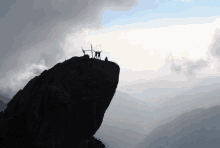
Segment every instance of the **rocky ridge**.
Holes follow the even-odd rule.
[[[96,59],[91,59],[83,57],[74,57],[66,61],[57,64],[50,69],[43,72],[38,76],[29,81],[23,89],[18,91],[11,101],[7,105],[7,107],[1,115],[0,126],[2,142],[4,147],[13,147],[16,143],[17,148],[29,147],[34,148],[67,148],[80,147],[80,142],[88,143],[87,139],[91,138],[101,126],[104,115],[113,97],[117,87],[120,68],[117,64],[109,61],[103,61]]]

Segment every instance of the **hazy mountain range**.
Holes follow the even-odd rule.
[[[108,109],[105,114],[104,122],[103,122],[101,127],[95,135],[113,147],[133,147],[133,145],[136,145],[148,135],[154,129],[158,127],[162,124],[168,123],[177,118],[180,114],[191,111],[196,109],[205,107],[209,107],[220,104],[220,88],[220,83],[215,83],[208,85],[205,79],[199,83],[205,86],[196,86],[189,89],[185,91],[177,93],[175,95],[167,97],[167,95],[163,95],[159,97],[153,99],[153,103],[149,100],[145,100],[145,101],[132,97],[128,94],[117,91]]]
[[[209,107],[220,104],[220,83],[215,83],[215,79],[211,79],[213,80],[212,84],[208,85],[211,80],[205,80],[201,81],[198,85],[185,90],[185,91],[173,92],[177,90],[174,88],[172,93],[170,88],[170,94],[166,95],[162,95],[156,94],[160,97],[154,97],[150,99],[141,100],[126,93],[123,93],[117,90],[111,103],[105,114],[103,124],[94,136],[101,140],[105,144],[107,148],[133,148],[136,146],[137,148],[151,146],[149,147],[159,146],[158,143],[169,148],[169,144],[175,146],[179,144],[183,143],[184,139],[183,137],[179,142],[175,143],[172,138],[172,136],[164,138],[158,137],[154,135],[158,135],[156,131],[166,130],[171,123],[180,131],[180,135],[176,135],[177,137],[186,134],[192,135],[189,131],[201,131],[200,135],[210,132],[210,134],[215,132],[218,128],[207,130],[206,126],[203,128],[201,126],[206,123],[211,126],[211,122],[215,122],[220,123],[217,119],[220,109],[220,107],[215,107],[218,109],[209,109],[205,112],[205,109],[199,109],[197,108]],[[196,126],[190,126],[190,124],[195,122],[193,119],[196,118],[205,118],[209,115],[203,115],[208,111],[210,111],[210,118],[210,124],[208,118],[206,122],[201,122]],[[163,88],[152,88],[149,93],[159,92]],[[0,95],[0,99],[5,103],[11,100]],[[186,126],[185,128],[189,128],[188,133],[184,133],[185,130],[181,131],[182,126]],[[176,126],[177,120],[181,120],[181,126]],[[165,146],[160,140],[164,141],[168,141]],[[168,130],[168,133],[176,134]],[[183,118],[186,114],[188,118]],[[212,118],[216,113],[215,117],[216,119]],[[200,130],[196,127],[201,127]],[[194,118],[192,119],[187,119],[192,117]],[[185,139],[186,141],[190,142],[189,140]],[[169,129],[172,131],[174,129]],[[198,137],[194,137],[198,139]],[[205,86],[198,86],[203,85]],[[153,137],[155,138],[148,138]]]
[[[4,96],[0,95],[0,100],[2,100],[6,105],[11,99],[8,98]]]
[[[172,121],[168,123],[162,125],[156,128],[148,134],[144,140],[134,147],[137,148],[168,148],[166,147],[173,148],[209,148],[207,147],[214,148],[218,148],[220,144],[220,106],[216,106],[206,109],[196,109],[192,111],[183,114],[178,117]]]
[[[4,111],[7,107],[7,103],[11,100],[9,99],[8,98],[1,95],[0,96],[0,111]]]

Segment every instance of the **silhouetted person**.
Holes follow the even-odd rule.
[[[99,52],[98,51],[98,56],[100,59],[100,53],[103,51]]]
[[[105,61],[108,61],[108,58],[106,56]]]

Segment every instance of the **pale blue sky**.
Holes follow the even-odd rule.
[[[198,17],[209,17],[219,15],[220,9],[220,1],[214,0],[194,0],[190,2],[180,1],[181,0],[176,1],[174,0],[166,1],[163,3],[158,2],[157,5],[159,5],[155,8],[145,10],[145,6],[149,4],[147,0],[139,0],[138,2],[138,6],[131,9],[132,10],[126,11],[114,11],[110,9],[106,10],[102,16],[102,23],[106,29],[107,28],[108,28],[115,25],[121,25],[130,24],[136,22],[147,22],[150,20],[160,19],[167,18],[179,18]]]

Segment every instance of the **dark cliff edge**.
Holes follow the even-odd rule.
[[[5,111],[0,113],[0,138],[2,138],[0,146],[7,148],[16,146],[16,148],[36,148],[68,148],[87,147],[89,139],[94,135],[101,125],[104,117],[105,112],[110,104],[116,90],[118,84],[120,68],[116,63],[109,61],[105,61],[83,57],[75,57],[57,64],[50,69],[42,72],[41,75],[37,76],[28,82],[26,86],[15,95],[7,105]]]

